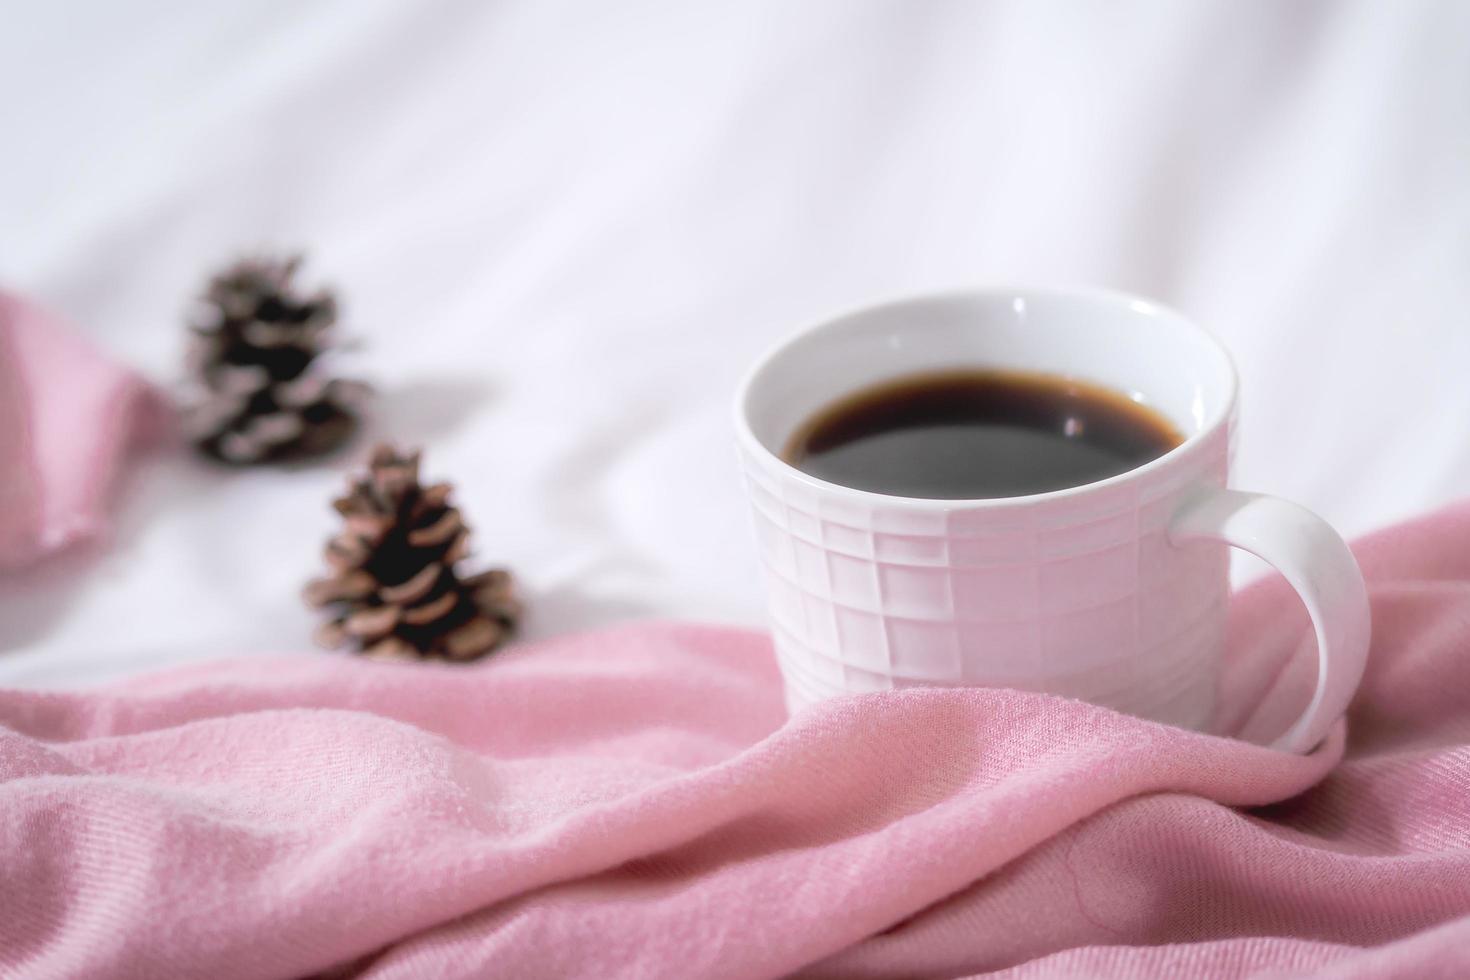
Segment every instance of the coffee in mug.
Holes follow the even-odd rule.
[[[826,481],[872,492],[919,498],[956,499],[1013,497],[1079,486],[1111,477],[1153,460],[1179,445],[1184,439],[1169,420],[1143,403],[1103,385],[1047,373],[976,368],[920,373],[864,388],[824,407],[795,432],[781,457],[802,471]]]

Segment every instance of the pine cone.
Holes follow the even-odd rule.
[[[333,618],[318,630],[318,643],[333,648],[348,644],[365,655],[381,659],[442,659],[461,661],[476,659],[497,647],[512,632],[521,611],[509,572],[499,568],[461,579],[454,566],[467,555],[469,532],[458,510],[447,502],[452,488],[446,483],[420,486],[418,452],[402,457],[386,444],[373,450],[367,475],[351,479],[348,494],[333,502],[346,523],[343,531],[329,542],[324,553],[332,574],[308,583],[303,595],[308,605],[331,608]]]
[[[224,461],[242,464],[319,455],[339,447],[356,429],[355,411],[367,393],[361,383],[323,378],[315,361],[330,347],[337,311],[335,298],[324,289],[305,296],[292,285],[302,259],[296,256],[282,260],[260,259],[244,260],[213,278],[202,301],[199,316],[190,324],[194,335],[189,361],[198,393],[184,421],[191,438],[205,452]]]

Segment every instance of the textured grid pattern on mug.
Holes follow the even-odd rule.
[[[927,681],[1005,682],[1006,662],[986,662],[984,677],[966,677],[964,651],[1006,650],[1018,676],[1033,677],[1050,663],[1061,673],[1106,663],[1110,650],[1092,639],[1127,636],[1136,643],[1182,630],[1205,612],[1179,604],[1196,579],[1218,571],[1218,556],[1203,552],[1161,563],[1164,529],[1182,481],[1212,476],[1195,468],[1153,486],[1125,485],[1080,500],[1090,520],[1058,527],[1055,501],[1037,521],[1023,508],[998,525],[994,513],[984,513],[984,533],[957,534],[954,525],[966,512],[931,511],[944,522],[929,534],[884,532],[875,507],[856,515],[844,500],[839,519],[805,486],[794,492],[746,459],[762,557],[769,571],[773,616],[787,635],[820,656],[869,671]],[[1074,521],[1081,515],[1069,507],[1062,516]]]
[[[802,588],[772,573],[769,578],[773,618],[814,652],[858,666],[922,679],[1000,682],[1015,677],[1059,676],[1106,663],[1132,649],[1157,645],[1179,635],[1208,611],[1209,590],[1197,586],[1218,576],[1224,558],[1211,548],[1201,548],[1166,581],[1132,590],[1134,579],[1118,580],[1109,586],[1125,593],[1117,599],[1031,617],[1021,605],[1015,615],[977,620],[969,610],[954,616],[925,619],[888,611],[862,611]],[[991,652],[1006,654],[1003,658],[986,656]]]
[[[1208,712],[1210,689],[1196,684],[1199,677],[1214,670],[1224,626],[1225,601],[1221,598],[1202,609],[1182,631],[1159,642],[1154,648],[1168,645],[1171,656],[1154,659],[1146,649],[1142,655],[1087,668],[1070,662],[1052,675],[1029,672],[1009,677],[997,673],[959,678],[963,683],[1046,691],[1112,706],[1119,711],[1141,712],[1147,706],[1159,720],[1182,724],[1197,724]],[[955,682],[955,678],[913,678],[843,662],[811,649],[777,622],[772,625],[776,653],[796,705],[848,693],[864,693]]]

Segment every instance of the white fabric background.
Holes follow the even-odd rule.
[[[127,4],[10,4],[0,19],[0,279],[70,316],[99,344],[161,383],[179,373],[182,312],[209,270],[247,248],[305,246],[311,274],[339,286],[360,350],[346,367],[380,386],[376,431],[426,446],[428,474],[455,479],[482,558],[515,567],[531,593],[533,636],[644,614],[759,622],[762,595],[727,429],[734,380],[760,349],[804,322],[856,303],[928,288],[1019,281],[1097,283],[1154,295],[1202,319],[1234,348],[1244,380],[1238,486],[1290,495],[1354,534],[1465,493],[1470,477],[1470,4],[1459,2],[869,2],[203,3],[138,0]],[[74,556],[0,589],[0,684],[76,684],[199,656],[304,648],[312,621],[296,597],[335,521],[327,505],[345,466],[233,473],[179,457],[151,456],[123,484],[116,537],[99,557]]]

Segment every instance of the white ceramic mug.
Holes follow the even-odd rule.
[[[1226,544],[1244,548],[1273,564],[1300,593],[1314,624],[1319,653],[1318,689],[1298,721],[1273,743],[1277,749],[1310,751],[1347,707],[1365,668],[1370,631],[1368,600],[1360,571],[1345,543],[1323,520],[1294,503],[1226,488],[1238,386],[1230,357],[1214,338],[1180,314],[1146,300],[1102,291],[1070,289],[1000,289],[920,297],[866,308],[806,329],[768,353],[747,376],[736,397],[736,427],[769,590],[775,643],[791,709],[834,695],[925,685],[1004,686],[1066,695],[1175,725],[1202,729],[1212,715],[1230,589]],[[1099,482],[1029,496],[967,500],[903,498],[835,485],[801,472],[778,456],[796,428],[834,400],[875,383],[912,373],[964,366],[1026,369],[1085,379],[1125,392],[1169,418],[1186,437],[1181,445],[1149,463]]]

